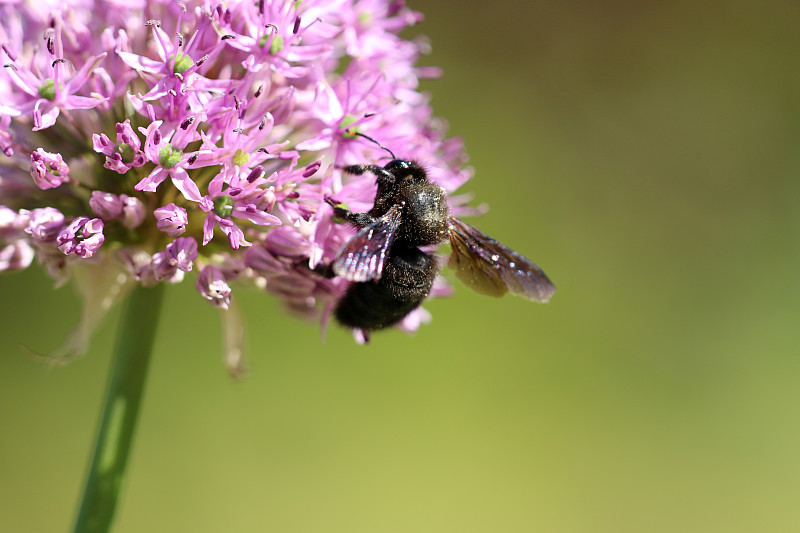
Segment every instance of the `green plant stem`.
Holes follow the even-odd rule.
[[[106,533],[110,530],[133,439],[158,320],[163,290],[163,284],[152,288],[135,287],[129,297],[117,334],[117,342],[109,374],[109,380],[93,454],[74,533]]]

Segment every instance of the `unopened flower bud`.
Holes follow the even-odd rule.
[[[69,169],[68,165],[64,161],[60,154],[45,152],[41,147],[35,151],[31,153],[31,174],[37,186],[44,190],[55,188],[68,181]]]
[[[19,214],[12,209],[5,206],[0,206],[0,237],[3,237],[17,233],[18,220]]]
[[[231,301],[231,289],[221,272],[216,268],[212,266],[207,266],[199,273],[196,283],[196,287],[202,296],[216,306],[227,310]]]
[[[170,261],[165,251],[161,251],[153,255],[151,265],[153,274],[156,280],[160,281],[164,281],[168,283],[177,283],[183,280],[184,275],[184,271],[180,270],[177,266]]]
[[[56,241],[59,249],[66,255],[75,254],[81,257],[86,258],[91,257],[103,243],[105,238],[102,232],[103,228],[103,221],[98,218],[90,219],[87,217],[77,217],[70,225],[59,233]]]
[[[122,202],[118,196],[111,193],[100,191],[93,191],[89,203],[94,215],[106,221],[116,219],[122,215],[123,207]]]
[[[0,247],[0,272],[11,272],[26,269],[31,263],[34,256],[34,250],[25,240],[16,240],[8,243],[4,246]]]
[[[185,209],[174,204],[170,203],[162,207],[155,209],[154,214],[157,221],[157,228],[172,237],[177,237],[186,231],[186,226],[188,223],[188,216]]]
[[[25,232],[42,242],[54,241],[64,227],[65,223],[65,219],[62,213],[55,208],[45,207],[46,208],[35,209],[30,212],[28,225],[25,229]]]
[[[188,272],[192,270],[192,263],[196,260],[198,253],[198,245],[196,240],[191,237],[179,237],[167,246],[165,251],[167,259],[171,265],[175,266],[179,269]]]
[[[122,203],[122,224],[128,228],[134,228],[140,226],[144,220],[146,213],[144,204],[137,198],[123,194],[119,196]]]

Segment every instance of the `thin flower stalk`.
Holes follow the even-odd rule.
[[[150,288],[137,287],[131,294],[120,326],[100,423],[96,438],[95,446],[87,477],[86,486],[76,521],[74,533],[100,533],[108,531],[111,527],[124,477],[138,417],[158,321],[163,284]]]

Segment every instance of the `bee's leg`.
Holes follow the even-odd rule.
[[[323,263],[318,263],[314,268],[310,268],[308,262],[308,258],[304,258],[293,261],[293,265],[294,269],[304,271],[311,271],[320,276],[327,279],[332,279],[336,276],[332,268],[332,263],[325,264]]]
[[[376,176],[379,190],[385,189],[385,188],[394,184],[396,178],[393,174],[382,167],[372,164],[362,164],[358,165],[351,165],[342,167],[343,171],[351,174],[360,175],[368,172]]]
[[[345,220],[360,228],[365,227],[375,222],[377,220],[367,213],[356,213],[339,206],[330,198],[325,198],[326,202],[334,209],[334,216],[340,219]]]
[[[341,167],[343,171],[351,174],[360,175],[366,172],[371,173],[376,176],[391,179],[393,179],[393,175],[382,167],[372,164],[361,164],[357,165],[350,165]]]
[[[333,279],[335,276],[335,274],[332,267],[332,263],[325,264],[319,263],[311,270],[321,276],[327,279]]]

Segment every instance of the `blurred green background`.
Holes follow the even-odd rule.
[[[800,4],[792,1],[672,2],[592,1],[474,3],[440,1],[411,2],[427,19],[416,31],[430,36],[434,51],[423,62],[444,67],[443,79],[425,84],[436,110],[465,141],[477,177],[465,187],[493,209],[474,224],[541,264],[560,289],[548,306],[515,299],[490,300],[457,285],[457,296],[428,303],[435,320],[414,336],[391,332],[375,336],[370,346],[357,346],[345,331],[332,329],[320,344],[318,327],[286,316],[271,296],[239,290],[236,295],[247,315],[250,374],[242,384],[230,381],[220,360],[220,336],[216,311],[199,300],[190,282],[169,289],[120,513],[117,532],[233,531],[328,532],[787,532],[800,530],[800,344],[798,292],[800,134],[798,65]],[[77,320],[78,302],[69,289],[56,290],[37,268],[0,279],[3,356],[0,360],[0,530],[18,532],[68,531],[73,521],[104,386],[118,310],[105,322],[86,356],[68,367],[46,370],[24,355],[19,345],[52,350]]]

